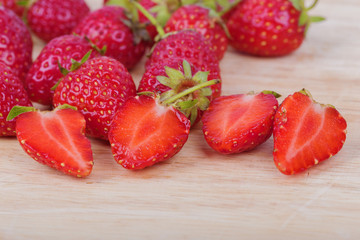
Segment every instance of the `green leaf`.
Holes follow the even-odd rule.
[[[212,95],[212,91],[211,88],[203,88],[202,90],[201,88],[202,95],[205,96],[211,96]]]
[[[180,102],[178,103],[178,107],[179,106],[181,110],[186,110],[191,108],[195,106],[198,102],[198,100],[194,99],[195,100],[191,100]]]
[[[307,15],[307,11],[302,11],[300,15],[298,25],[301,26],[302,26],[308,22],[309,18],[308,13]]]
[[[69,72],[66,68],[62,67],[60,63],[58,61],[58,66],[60,71],[63,76],[66,76]]]
[[[68,104],[65,104],[61,105],[55,108],[55,110],[67,109],[71,109],[77,111],[77,107],[72,106]]]
[[[20,115],[24,113],[29,112],[37,111],[38,110],[33,107],[16,106],[14,106],[10,111],[6,119],[6,121],[9,121]]]
[[[210,102],[210,100],[206,97],[202,97],[199,99],[199,103],[198,106],[200,110],[204,111],[208,109]]]
[[[179,84],[181,80],[183,80],[185,78],[182,72],[178,71],[180,70],[173,69],[169,67],[165,66],[165,71],[168,76],[171,80],[175,82],[175,85]]]
[[[282,95],[274,91],[269,90],[265,90],[261,92],[264,94],[270,94],[274,96],[276,98],[282,97],[280,96]]]
[[[30,1],[28,0],[20,0],[15,3],[19,6],[25,7],[28,6],[28,5]]]
[[[192,78],[192,74],[191,67],[188,61],[184,60],[183,63],[184,74],[186,79],[190,79]]]
[[[192,126],[195,122],[197,118],[198,114],[198,109],[196,108],[192,108],[191,110],[190,121]]]
[[[300,0],[288,0],[291,2],[295,9],[298,9],[296,10],[301,11],[301,5]]]
[[[197,82],[200,83],[206,82],[208,79],[209,72],[207,72],[209,71],[205,72],[200,71],[198,72],[194,75],[192,79]]]
[[[319,16],[310,16],[310,22],[320,22],[326,20],[326,18]]]
[[[158,81],[162,84],[173,89],[175,88],[177,84],[176,85],[174,80],[173,82],[170,78],[163,76],[158,76],[156,77],[157,81]]]
[[[75,61],[77,60],[71,59],[71,61],[72,65],[70,69],[70,72],[74,71],[81,67],[81,65],[85,63],[89,58],[92,52],[92,50],[89,50],[83,57],[80,62]]]

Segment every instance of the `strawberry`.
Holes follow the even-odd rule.
[[[212,101],[208,109],[204,114],[202,119],[204,136],[209,146],[218,152],[224,154],[238,153],[251,150],[263,143],[272,135],[273,125],[273,120],[278,104],[276,98],[278,95],[272,92],[265,91],[262,93],[256,94],[252,93],[248,94],[242,94],[227,96],[222,96]]]
[[[25,8],[23,3],[25,3],[29,1],[19,0],[0,0],[0,6],[4,6],[4,7],[9,9],[13,11],[20,17],[22,17],[24,13]]]
[[[90,11],[89,7],[86,4],[84,0],[37,0],[29,9],[27,14],[27,18],[28,24],[31,29],[38,37],[47,42],[54,38],[71,33],[72,30]]]
[[[0,61],[11,68],[14,74],[18,76],[24,82],[27,73],[31,65],[32,61],[32,42],[30,33],[25,25],[19,17],[15,13],[10,10],[0,6]]]
[[[130,19],[127,17],[123,8],[115,6],[107,6],[89,14],[74,30],[75,33],[82,36],[86,36],[99,48],[107,47],[106,56],[112,57],[124,64],[129,69],[133,68],[137,62],[139,62],[145,51],[146,45],[144,39],[147,35],[146,30],[138,29],[135,23],[130,22],[137,19]]]
[[[210,44],[210,49],[215,52],[216,57],[217,55],[218,61],[222,59],[227,48],[228,43],[226,34],[224,29],[225,25],[219,16],[217,16],[216,12],[208,8],[202,7],[198,5],[188,5],[181,7],[176,11],[175,11],[167,23],[165,27],[165,32],[172,32],[181,30],[186,29],[194,29],[202,34],[207,40]]]
[[[119,110],[115,116],[109,134],[109,139],[115,160],[125,168],[130,169],[142,169],[151,166],[156,163],[167,160],[179,152],[188,138],[190,127],[190,122],[185,115],[180,112],[173,107],[165,107],[152,97],[143,95],[130,98]]]
[[[136,88],[133,79],[127,70],[124,65],[114,59],[107,57],[97,57],[87,61],[79,68],[69,73],[61,80],[54,93],[53,101],[55,106],[66,104],[76,107],[84,116],[87,122],[86,132],[91,136],[107,140],[111,121],[116,112],[125,101],[130,97],[136,95]]]
[[[31,100],[46,105],[52,105],[52,96],[54,92],[51,89],[63,76],[59,68],[59,64],[66,69],[70,70],[72,63],[72,59],[78,61],[89,51],[92,50],[91,44],[83,38],[72,35],[66,35],[59,37],[52,40],[45,46],[30,69],[26,79],[25,84]],[[90,57],[99,56],[98,51],[94,51]]]
[[[38,162],[56,169],[66,174],[79,177],[83,177],[88,176],[91,172],[93,164],[93,159],[90,141],[85,136],[85,127],[86,123],[84,117],[78,112],[69,108],[71,106],[62,106],[50,112],[41,112],[31,107],[16,107],[9,113],[9,118],[19,115],[16,121],[16,132],[18,140],[25,152]]]
[[[21,81],[17,76],[13,74],[10,68],[4,64],[0,62],[0,123],[0,136],[16,136],[15,129],[15,120],[9,121],[5,120],[13,106],[19,105],[20,106],[30,106],[32,105],[25,90]]]
[[[321,17],[309,17],[307,13],[310,9],[314,7],[317,1],[309,8],[304,8],[304,0],[243,0],[236,7],[228,18],[227,26],[231,36],[230,43],[234,48],[242,52],[259,56],[279,56],[288,54],[300,47],[304,39],[306,30],[309,26],[311,22],[317,22],[325,19]]]
[[[141,169],[170,158],[180,151],[186,141],[187,141],[190,129],[190,121],[182,112],[193,106],[194,101],[186,99],[189,94],[199,91],[209,92],[211,90],[206,87],[219,83],[219,80],[206,81],[206,80],[177,94],[166,94],[172,91],[160,95],[150,96],[142,95],[130,98],[118,111],[113,120],[109,134],[109,139],[115,160],[124,167],[128,169]],[[191,66],[187,63],[185,69]],[[169,73],[172,70],[166,69]],[[173,70],[172,74],[177,74]],[[169,82],[164,77],[163,80]]]
[[[276,167],[284,174],[288,175],[298,173],[303,171],[331,157],[341,150],[346,138],[346,132],[347,124],[345,120],[337,110],[333,106],[316,103],[310,94],[307,90],[304,89],[287,97],[280,106],[276,112],[274,124],[274,150],[273,154]]]
[[[216,79],[220,80],[220,73],[212,74],[210,79],[209,72],[204,72],[200,71],[195,67],[190,65],[186,60],[174,59],[170,58],[165,64],[153,65],[147,69],[142,78],[139,85],[138,92],[148,91],[161,94],[166,92],[166,95],[173,94],[177,94],[189,88],[193,87],[206,81],[210,81]],[[187,95],[183,100],[190,101],[197,101],[192,107],[187,108],[184,114],[191,119],[192,125],[196,123],[201,117],[204,110],[207,109],[209,102],[220,95],[221,89],[221,83],[211,86],[211,91],[207,91],[207,88],[199,90]],[[215,79],[214,76],[218,76]]]

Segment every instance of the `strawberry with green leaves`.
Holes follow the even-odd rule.
[[[45,105],[51,105],[54,92],[51,88],[63,77],[59,65],[63,68],[70,70],[73,61],[80,61],[86,53],[93,49],[90,42],[83,38],[75,35],[65,35],[60,37],[59,37],[52,40],[44,47],[30,69],[25,82],[26,89],[32,101]],[[90,58],[101,55],[98,51],[94,50],[90,56]]]
[[[265,91],[258,94],[251,93],[226,96],[219,97],[212,101],[208,109],[204,114],[202,118],[204,136],[209,146],[219,153],[226,154],[238,153],[251,150],[263,143],[272,135],[274,115],[278,106],[278,102],[275,98],[280,96],[273,92]]]
[[[346,133],[347,123],[340,113],[336,110],[334,106],[321,104],[314,101],[311,95],[307,90],[304,89],[287,97],[282,103],[275,114],[274,127],[274,147],[273,156],[276,167],[284,174],[290,175],[301,172],[319,163],[328,159],[340,151],[346,139]]]
[[[242,0],[235,8],[228,17],[227,26],[231,36],[230,43],[235,49],[248,54],[260,56],[271,57],[286,55],[294,51],[300,47],[304,39],[307,29],[312,22],[319,22],[325,18],[309,16],[308,11],[312,9],[316,4],[317,0],[309,7],[305,7],[304,0]]]
[[[72,107],[64,105],[52,111],[41,112],[31,107],[14,107],[9,114],[8,119],[17,117],[16,124],[16,133],[18,141],[25,152],[38,162],[56,169],[66,174],[78,177],[86,177],[91,173],[93,165],[93,158],[90,141],[85,136],[85,128],[86,122],[83,116]]]
[[[11,109],[15,106],[32,106],[32,105],[20,79],[14,74],[9,67],[4,64],[0,62],[0,123],[0,136],[16,136],[15,129],[15,120],[5,121]]]
[[[214,10],[197,5],[186,5],[181,7],[173,13],[171,17],[167,23],[165,27],[165,32],[172,32],[187,29],[193,29],[197,31],[203,35],[205,39],[209,42],[211,50],[215,52],[215,54],[220,61],[223,58],[224,54],[227,49],[228,42],[226,33],[225,29],[226,27],[219,15],[218,16]]]
[[[151,166],[156,163],[164,161],[170,158],[180,151],[187,140],[190,130],[190,121],[182,112],[195,104],[192,100],[187,100],[187,95],[197,91],[201,91],[208,92],[212,90],[205,88],[219,82],[216,79],[211,81],[202,81],[202,83],[187,89],[177,94],[165,94],[152,96],[142,95],[130,98],[117,112],[112,122],[109,134],[109,139],[115,160],[125,168],[135,170]],[[168,81],[164,77],[163,81]]]
[[[139,85],[138,92],[149,91],[169,97],[169,96],[178,94],[185,90],[208,81],[215,80],[220,80],[220,75],[213,74],[210,76],[209,72],[201,71],[195,67],[190,65],[188,61],[179,59],[170,59],[165,64],[153,65],[147,69],[142,78]],[[192,125],[196,123],[201,118],[203,111],[205,111],[211,101],[220,95],[221,91],[221,83],[217,83],[210,88],[206,88],[195,91],[178,100],[182,105],[185,100],[192,104],[185,109],[183,109],[183,113],[191,120]]]
[[[131,76],[124,65],[112,58],[103,56],[94,58],[88,60],[82,59],[83,64],[79,63],[75,63],[75,67],[72,67],[72,71],[63,77],[56,88],[53,99],[54,106],[59,106],[64,104],[68,104],[77,108],[79,112],[83,114],[87,123],[86,131],[90,136],[106,140],[108,139],[108,132],[110,128],[110,124],[116,112],[125,102],[130,97],[135,96],[136,92],[135,84]]]

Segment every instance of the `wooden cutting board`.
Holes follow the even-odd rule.
[[[141,171],[125,170],[113,160],[108,142],[92,140],[95,162],[93,172],[87,179],[78,179],[66,176],[36,162],[24,153],[15,138],[0,138],[0,239],[197,239],[359,239],[360,235],[360,82],[360,2],[356,0],[321,0],[313,13],[328,17],[326,21],[312,26],[302,47],[296,53],[280,58],[265,59],[241,55],[230,49],[221,63],[224,95],[271,89],[286,96],[304,87],[311,91],[317,101],[335,105],[348,122],[348,133],[346,142],[340,153],[329,160],[301,174],[294,176],[283,176],[275,167],[272,157],[272,139],[251,152],[228,156],[219,155],[206,145],[199,125],[194,129],[182,151],[171,160]],[[137,84],[144,70],[143,60],[132,73]],[[38,54],[43,44],[36,39],[34,58]],[[94,10],[101,5],[101,1],[88,0]]]

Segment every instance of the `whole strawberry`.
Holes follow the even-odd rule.
[[[290,175],[301,172],[319,163],[328,159],[339,152],[345,143],[347,123],[340,113],[336,110],[334,106],[321,104],[314,101],[311,95],[307,90],[304,89],[286,98],[279,107],[275,115],[274,124],[274,147],[273,156],[276,167],[284,174]]]
[[[169,97],[171,95],[178,94],[185,90],[207,81],[216,80],[220,80],[220,73],[218,72],[210,75],[209,72],[201,71],[195,67],[190,65],[187,61],[175,58],[174,59],[170,58],[168,61],[158,65],[152,65],[147,69],[142,78],[139,85],[138,92],[149,91]],[[210,102],[216,97],[220,96],[221,90],[221,83],[213,85],[209,88],[202,89],[189,94],[179,100],[190,102],[191,104],[184,109],[180,108],[187,117],[191,119],[191,125],[195,124],[201,117],[204,110],[206,110]]]
[[[59,37],[52,40],[45,46],[33,64],[27,76],[25,83],[26,88],[31,100],[44,105],[52,105],[52,98],[54,91],[50,89],[63,77],[59,67],[59,63],[64,69],[70,70],[72,64],[72,60],[80,61],[85,54],[93,49],[89,42],[81,37],[73,35],[66,35]],[[101,55],[96,51],[92,51],[90,58]]]
[[[325,19],[321,17],[309,17],[307,13],[315,4],[309,8],[305,8],[304,4],[304,0],[251,0],[242,0],[231,13],[231,16],[228,17],[227,26],[231,36],[230,43],[235,49],[248,54],[260,56],[279,56],[288,54],[299,48],[304,39],[306,31],[311,22],[317,22]]]
[[[32,107],[14,107],[10,113],[9,118],[17,117],[16,124],[16,132],[17,138],[21,146],[26,153],[38,162],[56,169],[66,174],[78,177],[86,177],[91,173],[93,165],[93,156],[90,142],[85,136],[85,118],[71,106],[63,105],[50,112],[50,111],[41,112]]]
[[[71,33],[73,29],[90,11],[84,0],[37,0],[29,9],[27,15],[27,20],[30,28],[38,37],[47,42],[54,38]]]
[[[30,33],[27,28],[23,22],[14,12],[10,10],[0,6],[0,62],[1,62],[10,67],[14,74],[24,81],[27,73],[31,65],[32,61],[32,42]]]
[[[222,59],[227,48],[228,42],[226,34],[224,28],[225,26],[220,17],[216,15],[215,11],[198,5],[186,5],[177,10],[173,14],[167,23],[165,27],[165,32],[172,32],[181,30],[186,29],[194,29],[202,34],[207,41],[209,42],[211,51],[214,51],[219,61]]]
[[[119,62],[112,58],[106,57],[98,57],[89,60],[76,70],[69,73],[61,80],[55,91],[53,101],[55,106],[66,104],[76,107],[84,116],[87,123],[86,132],[91,136],[107,140],[111,121],[116,112],[124,103],[128,98],[136,95],[136,90],[134,82],[131,76],[125,67]]]
[[[139,62],[145,51],[146,43],[141,39],[145,38],[146,31],[145,32],[140,29],[135,29],[136,26],[131,27],[129,26],[136,23],[131,23],[131,19],[126,16],[123,8],[115,6],[106,6],[92,13],[85,18],[83,20],[74,30],[76,34],[87,37],[99,48],[107,47],[106,56],[114,58],[124,64],[129,69],[135,66],[136,63]]]
[[[4,7],[9,9],[13,11],[20,17],[22,17],[24,13],[25,8],[22,3],[25,3],[29,1],[19,0],[0,0],[0,5],[4,6]]]
[[[17,105],[22,106],[30,106],[32,105],[24,88],[22,83],[18,77],[14,75],[9,67],[4,64],[0,62],[0,123],[0,136],[16,136],[15,129],[15,120],[6,121],[7,116],[12,108]]]

